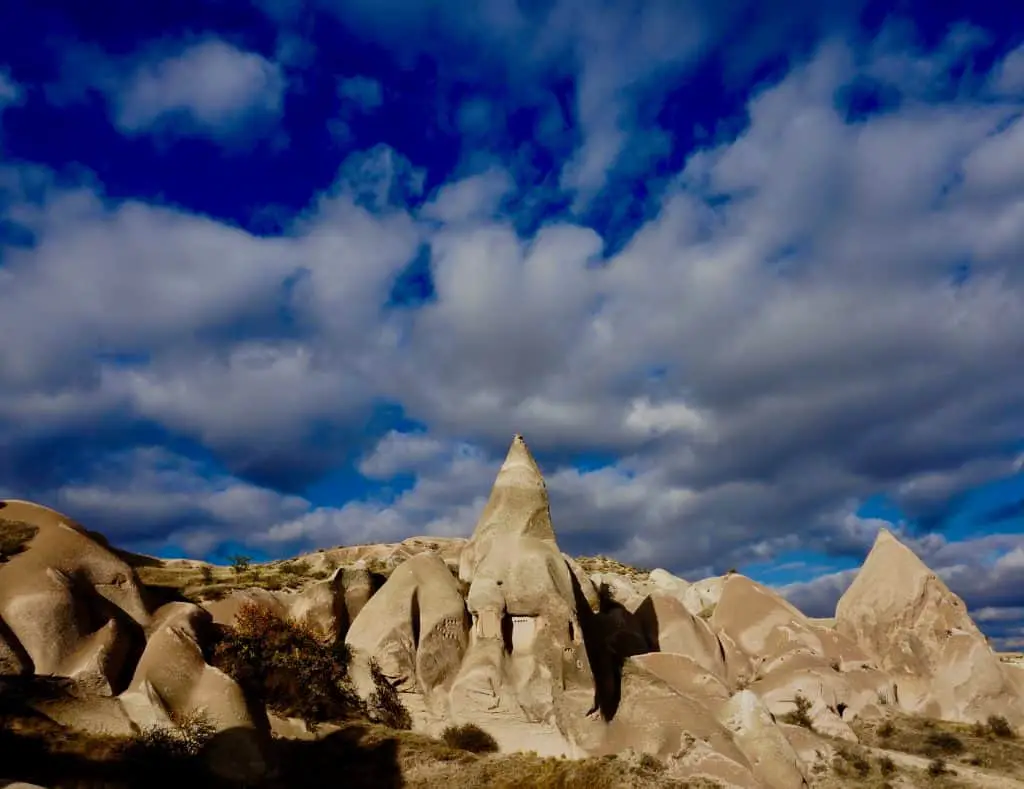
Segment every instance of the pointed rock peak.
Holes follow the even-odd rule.
[[[540,471],[522,435],[517,433],[514,437],[502,466],[502,470],[516,466],[524,466],[533,470],[540,476]]]
[[[487,504],[473,536],[478,537],[485,533],[519,534],[554,540],[546,488],[541,472],[521,435],[516,434],[496,478]]]
[[[916,553],[906,545],[889,529],[882,526],[879,530],[872,547],[865,560],[863,567],[880,564],[884,565],[886,570],[892,572],[899,568],[899,572],[916,574],[922,571],[932,573]]]

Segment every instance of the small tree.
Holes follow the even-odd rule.
[[[281,715],[301,718],[313,729],[318,722],[335,721],[367,716],[365,706],[358,696],[348,675],[351,654],[343,641],[326,639],[307,623],[291,622],[256,604],[248,603],[239,610],[233,626],[224,630],[213,651],[213,664],[232,677],[253,697]]]
[[[206,584],[213,583],[214,579],[213,570],[210,565],[205,564],[200,567],[200,573],[202,581]]]
[[[374,686],[369,702],[369,711],[371,719],[384,725],[395,729],[408,730],[412,728],[412,720],[409,712],[402,701],[396,686],[386,677],[375,659],[370,659],[369,666]]]
[[[239,554],[229,557],[229,561],[232,569],[238,576],[247,571],[251,568],[251,557],[242,554]]]
[[[798,692],[793,699],[796,709],[788,712],[781,716],[781,720],[785,723],[802,726],[809,729],[813,729],[812,721],[809,714],[812,707],[811,701]]]

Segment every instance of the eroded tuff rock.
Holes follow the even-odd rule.
[[[120,690],[132,651],[141,648],[142,630],[150,621],[132,568],[89,536],[83,527],[49,508],[23,501],[9,500],[0,502],[0,528],[28,528],[33,535],[21,549],[0,566],[0,636],[8,662],[12,653],[38,674],[73,678],[96,692],[109,695]]]
[[[451,688],[451,712],[456,719],[476,720],[480,714],[495,711],[515,719],[555,726],[564,734],[567,720],[583,716],[593,704],[594,686],[580,618],[591,610],[578,573],[573,572],[555,542],[545,484],[537,466],[521,436],[516,436],[496,479],[489,498],[473,534],[460,555],[459,578],[469,587],[466,600],[472,623],[466,658]]]
[[[74,679],[89,697],[51,702],[43,711],[67,725],[124,733],[149,725],[167,726],[199,707],[213,720],[225,745],[210,751],[217,771],[248,780],[266,771],[267,718],[250,708],[237,685],[203,660],[203,643],[212,622],[231,623],[241,605],[251,602],[345,640],[354,651],[353,674],[361,693],[369,692],[367,664],[372,657],[403,692],[417,728],[434,734],[450,723],[475,722],[496,737],[502,749],[578,755],[634,751],[658,756],[674,778],[706,776],[727,786],[799,789],[807,784],[809,762],[832,748],[820,735],[857,739],[849,724],[857,716],[883,714],[885,705],[961,721],[999,714],[1019,723],[1024,670],[998,662],[959,600],[904,546],[884,531],[832,619],[807,618],[775,591],[735,573],[690,583],[661,569],[643,576],[604,572],[590,576],[558,547],[542,476],[523,439],[515,437],[475,529],[468,541],[416,538],[389,545],[331,549],[310,559],[321,573],[343,558],[351,563],[298,591],[241,590],[201,607],[179,601],[147,612],[133,571],[91,535],[53,511],[16,501],[0,509],[0,518],[12,513],[36,529],[22,551],[0,566],[0,671],[40,673],[40,665]],[[813,730],[779,723],[805,697]],[[278,736],[311,736],[288,721],[276,720]]]
[[[859,644],[892,678],[897,703],[907,711],[958,721],[984,720],[990,714],[1004,715],[1017,725],[1024,723],[1024,701],[1014,680],[989,647],[983,635],[968,614],[964,602],[906,546],[887,530],[882,529],[857,577],[839,601],[836,614],[836,631]]]
[[[461,663],[468,639],[468,625],[465,604],[456,580],[442,559],[436,554],[424,553],[412,557],[398,567],[383,586],[361,609],[347,632],[346,642],[356,654],[374,658],[386,676],[402,690],[417,690],[429,698],[438,689],[449,687]]]
[[[210,622],[210,613],[190,603],[170,603],[151,615],[145,605],[136,573],[100,540],[60,513],[28,502],[0,501],[0,518],[31,529],[32,538],[0,567],[0,638],[4,663],[15,669],[72,680],[71,692],[33,701],[33,707],[62,725],[105,734],[129,735],[149,726],[172,727],[192,712],[203,712],[216,733],[207,753],[215,772],[235,780],[254,780],[266,770],[261,733],[236,682],[204,661],[201,632]]]

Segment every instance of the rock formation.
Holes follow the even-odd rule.
[[[255,604],[347,643],[353,654],[352,672],[360,693],[369,694],[371,659],[402,693],[417,728],[433,735],[451,723],[476,723],[495,737],[502,749],[577,756],[633,751],[658,758],[673,778],[709,777],[725,786],[800,789],[811,779],[811,761],[830,747],[822,737],[856,740],[850,721],[894,709],[965,722],[1002,714],[1014,724],[1024,722],[1024,670],[998,660],[958,599],[910,550],[884,529],[832,620],[809,619],[773,590],[735,573],[690,583],[661,569],[643,574],[593,573],[558,547],[543,476],[521,436],[516,436],[494,482],[489,499],[469,540],[414,538],[396,544],[329,549],[305,558],[320,578],[297,590],[240,589],[215,602],[148,604],[134,570],[100,540],[57,512],[26,502],[2,502],[0,520],[21,534],[17,548],[0,557],[0,674],[50,674],[72,679],[80,695],[38,703],[38,709],[63,725],[126,734],[151,726],[168,727],[201,709],[223,737],[208,755],[218,773],[251,782],[267,770],[268,719],[229,677],[205,662],[204,648],[214,623],[230,624],[243,604]],[[269,716],[276,736],[313,737],[293,720]],[[800,709],[811,729],[779,722]]]
[[[981,721],[991,714],[1003,715],[1018,725],[1024,721],[1024,703],[1012,676],[989,647],[983,635],[968,614],[965,603],[907,547],[898,541],[888,530],[882,529],[857,577],[839,601],[836,614],[836,631],[856,642],[892,677],[894,700],[906,711],[958,721]]]

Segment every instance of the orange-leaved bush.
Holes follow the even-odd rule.
[[[223,629],[213,649],[212,663],[236,680],[248,694],[278,714],[300,718],[313,728],[317,723],[367,717],[366,707],[355,691],[348,672],[352,654],[342,640],[327,638],[310,624],[292,622],[259,605],[247,603],[240,609],[232,626]]]

